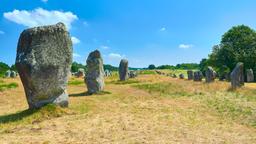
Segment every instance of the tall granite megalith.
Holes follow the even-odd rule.
[[[123,58],[120,62],[119,67],[119,77],[121,81],[124,81],[128,79],[129,78],[128,71],[129,73],[128,66],[128,60],[124,59]]]
[[[202,81],[203,77],[203,75],[201,71],[195,71],[194,74],[194,81]]]
[[[252,69],[247,69],[246,72],[246,81],[249,82],[253,82],[254,80],[254,74]]]
[[[236,64],[236,66],[231,73],[230,78],[231,76],[231,83],[232,89],[235,89],[240,87],[244,85],[244,64],[240,62]]]
[[[206,83],[209,83],[214,82],[216,76],[216,72],[214,71],[212,67],[208,66],[205,73],[205,77]]]
[[[87,85],[87,89],[89,94],[93,94],[102,91],[104,88],[104,75],[103,60],[99,51],[98,50],[94,50],[96,51],[91,52],[88,57],[86,61],[87,65],[87,71],[85,79],[85,81]]]
[[[188,76],[188,80],[193,80],[194,77],[193,72],[192,70],[188,70],[187,73]]]
[[[55,25],[46,26],[42,26],[28,29],[23,31],[20,36],[17,49],[16,64],[17,69],[23,84],[27,99],[28,103],[30,109],[39,108],[47,104],[51,103],[59,105],[64,107],[68,106],[68,94],[66,90],[68,79],[68,75],[70,71],[72,60],[72,44],[70,36],[68,31],[63,23],[59,23]]]

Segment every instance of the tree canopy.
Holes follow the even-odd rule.
[[[245,67],[245,69],[253,68],[255,73],[256,71],[256,33],[254,30],[247,26],[243,25],[241,25],[233,27],[229,30],[222,36],[221,43],[218,45],[213,46],[212,53],[210,54],[208,59],[202,61],[200,69],[208,65],[215,67],[216,70],[220,73],[224,73],[232,71],[232,70],[238,62],[243,62]]]
[[[0,77],[3,77],[6,71],[10,69],[10,67],[6,64],[2,62],[0,62]]]

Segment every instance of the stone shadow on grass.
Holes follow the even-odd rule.
[[[4,115],[0,116],[0,124],[9,123],[9,122],[13,122],[17,121],[22,120],[22,119],[27,117],[38,111],[39,110],[33,109],[26,109],[28,110],[24,110],[13,114]]]
[[[85,92],[79,93],[69,94],[69,97],[78,97],[87,96],[100,95],[104,95],[111,94],[111,92],[105,91],[102,91],[98,92],[94,94],[88,93],[90,92]]]

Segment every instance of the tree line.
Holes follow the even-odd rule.
[[[172,65],[161,65],[156,67],[154,64],[150,64],[147,69],[153,70],[154,69],[169,69],[173,70],[177,69],[188,70],[192,70],[199,69],[199,64],[195,63],[181,63],[183,64],[178,64],[174,66]]]
[[[199,65],[200,66],[200,70],[204,72],[206,70],[207,66],[211,66],[216,70],[219,75],[220,76],[224,76],[225,74],[229,74],[234,68],[238,62],[243,62],[244,64],[244,69],[253,69],[254,73],[256,72],[256,31],[251,28],[247,26],[243,25],[241,25],[233,27],[229,30],[222,36],[220,44],[213,46],[212,51],[208,56],[208,58],[206,58],[202,59]]]

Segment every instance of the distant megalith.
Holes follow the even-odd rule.
[[[214,81],[216,76],[216,72],[214,71],[212,67],[208,66],[205,73],[205,79],[207,83],[210,83]]]
[[[128,72],[129,78],[133,78],[137,77],[137,75],[136,71],[130,71]]]
[[[70,36],[68,31],[63,23],[59,23],[55,25],[46,26],[42,26],[28,29],[23,31],[20,36],[18,44],[16,60],[16,66],[21,79],[25,90],[26,96],[30,109],[35,108],[39,108],[47,104],[51,103],[59,105],[64,107],[68,106],[68,94],[66,90],[68,79],[68,75],[70,71],[71,67],[72,59],[72,44]]]
[[[104,76],[107,77],[111,76],[111,71],[107,69],[104,71]]]
[[[187,73],[188,76],[188,80],[193,80],[194,77],[193,72],[192,70],[188,70]]]
[[[201,71],[195,71],[194,74],[194,81],[202,81],[203,77],[203,75]]]
[[[128,71],[129,71],[128,68],[128,60],[124,59],[123,58],[120,62],[119,67],[119,78],[121,81],[125,81],[126,80],[129,78]]]
[[[87,71],[85,79],[85,81],[87,85],[87,89],[89,94],[93,94],[102,91],[104,88],[104,75],[103,60],[99,51],[98,50],[94,50],[96,51],[91,52],[88,57],[86,61],[87,67]]]
[[[252,69],[247,69],[246,72],[246,81],[249,82],[253,82],[254,80],[254,74]]]
[[[244,85],[244,64],[240,62],[236,64],[236,66],[231,73],[230,77],[231,79],[231,83],[232,89],[235,89],[240,87]]]
[[[8,69],[5,73],[5,77],[8,78],[10,77],[11,73],[10,69],[9,71]]]
[[[179,74],[179,78],[182,79],[184,79],[184,74]]]
[[[17,73],[15,71],[11,71],[10,76],[12,78],[16,78],[17,77]]]
[[[77,72],[76,71],[75,76],[79,78],[80,77],[84,77],[85,76],[85,72],[83,68],[79,68]]]

